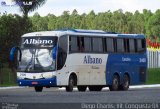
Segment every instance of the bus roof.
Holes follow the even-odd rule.
[[[112,32],[108,32],[101,30],[91,30],[75,29],[62,29],[62,30],[46,31],[37,32],[27,33],[22,36],[23,37],[34,37],[38,36],[36,37],[41,36],[57,36],[59,37],[63,35],[73,35],[77,36],[81,35],[86,36],[99,36],[110,37],[114,37],[129,38],[144,38],[144,35],[142,34],[124,34]]]

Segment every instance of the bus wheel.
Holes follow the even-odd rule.
[[[36,92],[42,92],[43,88],[44,87],[38,86],[36,86],[34,87]]]
[[[89,90],[92,91],[101,91],[103,87],[101,86],[89,86]]]
[[[112,84],[113,85],[109,86],[110,91],[117,91],[119,88],[119,79],[118,75],[114,75],[112,82]]]
[[[75,81],[72,75],[69,77],[69,82],[67,87],[66,85],[66,91],[68,92],[72,92],[75,84]]]
[[[121,89],[124,90],[128,90],[129,86],[129,80],[130,82],[129,76],[125,74],[124,77],[123,84],[122,82]]]
[[[82,92],[86,91],[87,86],[77,86],[78,90],[78,91],[82,91]]]

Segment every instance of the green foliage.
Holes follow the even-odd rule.
[[[18,46],[20,41],[21,35],[27,32],[31,31],[31,27],[32,25],[30,19],[25,19],[22,17],[18,15],[14,15],[8,14],[10,15],[3,14],[5,15],[0,16],[0,48],[1,52],[0,55],[2,63],[7,62],[8,62],[9,52],[11,48],[11,47],[16,46]]]
[[[153,69],[148,69],[147,74],[147,80],[146,84],[160,84],[160,68],[151,68]]]
[[[160,15],[160,9],[158,10],[157,10],[155,14],[149,18],[147,26],[148,28],[148,35],[154,35],[160,37],[160,21],[159,23]]]
[[[36,13],[31,17],[30,18],[32,22],[33,28],[32,26],[32,31],[42,31],[59,29],[66,28],[70,28],[89,29],[95,29],[109,31],[124,33],[139,34],[144,34],[148,37],[155,35],[159,36],[160,26],[159,20],[160,18],[160,11],[158,10],[154,13],[153,14],[150,10],[144,9],[142,14],[138,11],[134,12],[136,13],[125,12],[124,14],[123,10],[119,9],[119,10],[113,12],[109,11],[96,14],[95,13],[93,10],[87,14],[83,13],[85,14],[79,15],[76,9],[72,11],[71,15],[69,11],[64,11],[61,16],[56,16],[52,14],[48,14],[47,16],[42,17],[37,13]]]
[[[11,71],[11,68],[10,70],[7,66],[1,69],[0,70],[1,74],[0,72],[1,79],[0,77],[0,86],[6,86],[17,85],[16,82],[16,74]]]

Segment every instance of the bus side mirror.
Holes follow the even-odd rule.
[[[10,61],[14,61],[15,55],[18,50],[19,53],[19,58],[18,56],[20,62],[21,60],[21,51],[19,47],[13,47],[10,52],[10,56],[9,57]]]
[[[55,60],[57,56],[57,46],[55,46],[52,51],[52,58]]]

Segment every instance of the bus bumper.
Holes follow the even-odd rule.
[[[33,80],[23,79],[18,79],[17,81],[19,86],[31,86],[29,87],[36,86],[41,86],[45,87],[48,86],[52,87],[57,86],[56,77],[52,78],[46,79],[33,79],[35,80],[31,79]]]

